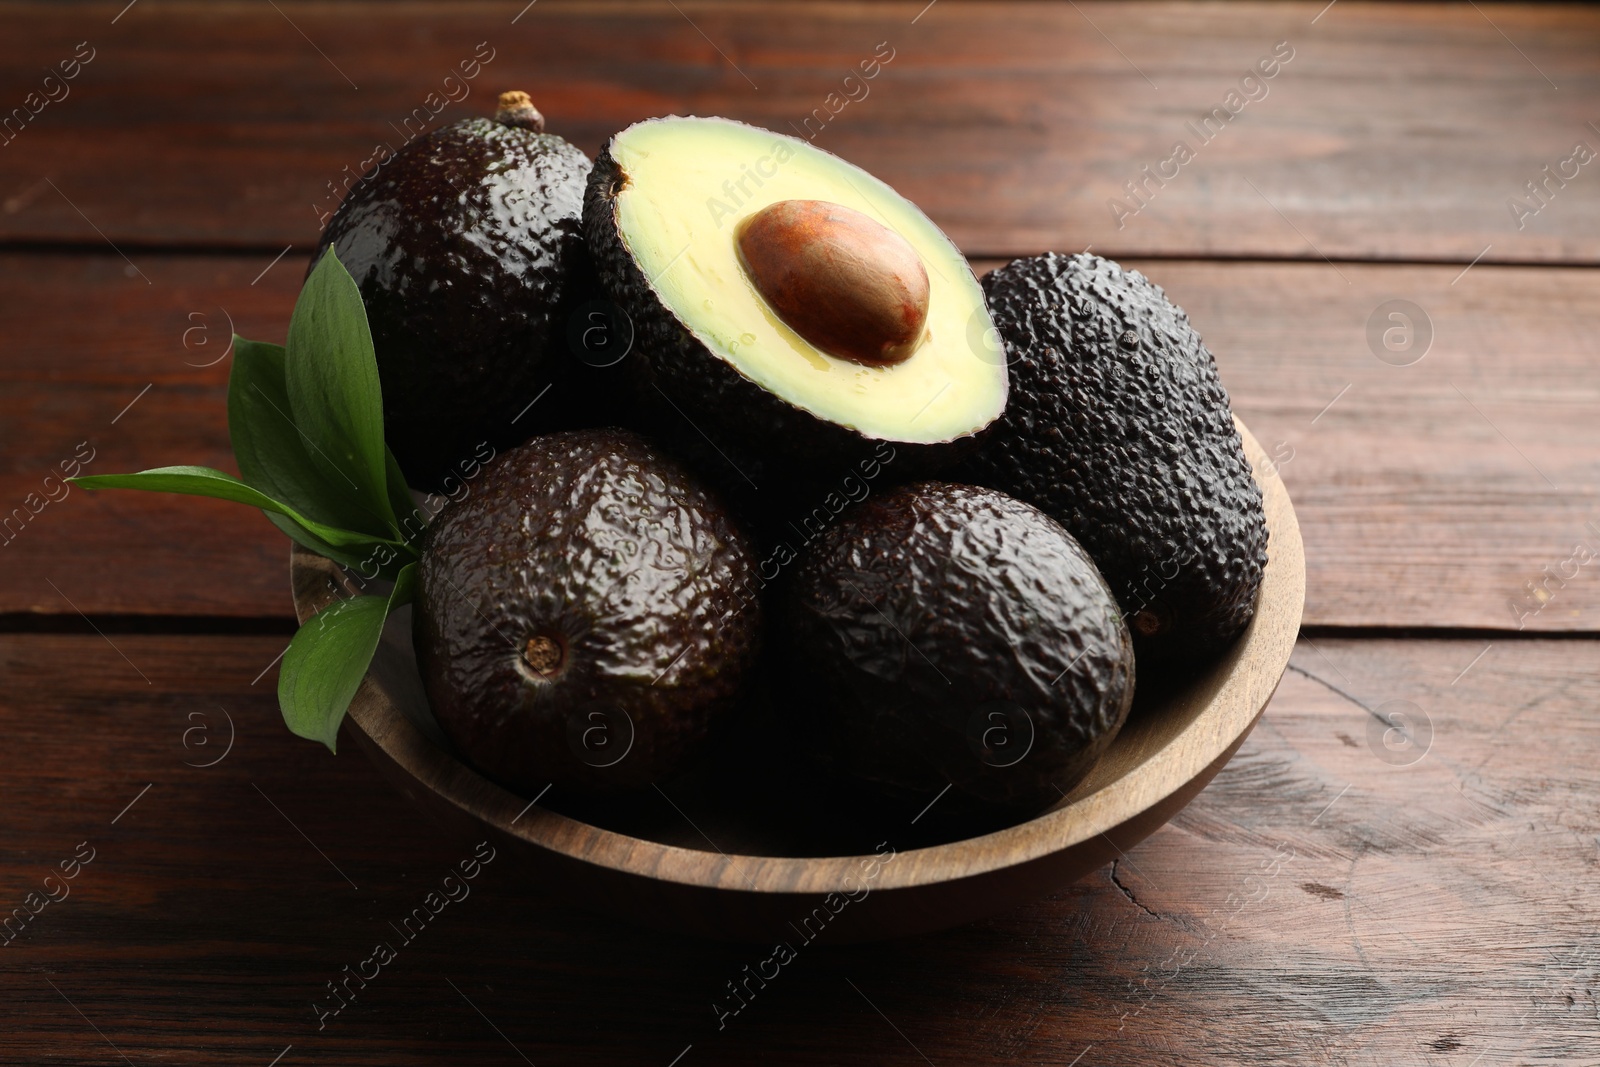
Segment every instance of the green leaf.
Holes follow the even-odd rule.
[[[391,505],[387,482],[381,391],[373,344],[358,286],[329,247],[307,279],[296,303],[288,331],[285,382],[295,424],[304,435],[310,459],[335,486],[351,485],[364,511],[381,518],[390,530],[398,534],[398,520]]]
[[[394,581],[400,569],[419,558],[418,552],[391,541],[372,542],[350,547],[331,546],[280,514],[265,511],[266,518],[297,543],[340,564],[362,582],[378,578]]]
[[[386,446],[385,453],[387,474],[386,485],[391,505],[398,519],[401,538],[420,552],[420,537],[427,524],[427,518],[413,500],[403,474],[391,451]]]
[[[331,482],[321,466],[314,461],[305,436],[294,422],[286,382],[286,350],[280,346],[234,336],[234,360],[229,380],[228,423],[233,450],[243,481],[315,522],[385,538],[391,535],[387,516],[371,512],[353,482]]]
[[[85,476],[69,479],[72,484],[87,489],[132,489],[200,496],[239,502],[287,517],[307,532],[329,545],[341,547],[389,544],[410,553],[412,549],[391,540],[337,528],[310,520],[293,509],[226,473],[202,466],[171,466],[130,474]]]
[[[343,548],[331,545],[319,538],[291,519],[279,513],[265,511],[264,515],[273,525],[295,542],[350,569],[358,569],[366,565],[374,550],[371,546],[357,546]]]
[[[333,604],[310,619],[297,631],[284,657],[279,680],[280,707],[286,724],[295,735],[322,742],[335,753],[338,729],[376,651],[385,619],[394,608],[410,601],[414,591],[415,563],[402,568],[389,597],[359,596]]]

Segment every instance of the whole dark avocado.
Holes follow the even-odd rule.
[[[532,439],[492,462],[463,498],[446,506],[430,527],[419,571],[413,639],[424,684],[437,722],[470,762],[499,782],[532,793],[551,783],[590,791],[646,787],[685,765],[736,701],[759,650],[760,604],[748,596],[756,566],[751,548],[717,501],[642,438],[625,430],[565,431]]]
[[[1005,414],[983,435],[962,473],[972,480],[1004,490],[1038,507],[1065,526],[1089,552],[1110,585],[1129,621],[1143,665],[1192,662],[1215,655],[1251,620],[1266,560],[1267,534],[1262,503],[1212,357],[1182,310],[1142,274],[1094,255],[1049,254],[1010,262],[982,280],[1010,365],[1012,390]]]
[[[576,426],[574,405],[583,391],[565,385],[582,367],[569,349],[570,319],[596,289],[581,230],[582,197],[591,163],[578,148],[543,130],[543,119],[521,93],[505,93],[496,117],[465,119],[417,138],[361,177],[327,224],[311,264],[331,245],[358,284],[368,316],[381,379],[387,440],[410,484],[427,490],[448,489],[474,461],[556,426]]]
[[[1037,509],[991,489],[923,481],[869,499],[845,514],[802,556],[781,609],[775,650],[783,666],[774,688],[783,694],[788,732],[828,770],[867,782],[919,806],[951,786],[941,809],[1034,811],[1060,800],[1085,774],[1119,731],[1135,692],[1131,639],[1108,588],[1086,553],[1064,529]]]

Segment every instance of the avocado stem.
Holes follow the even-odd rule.
[[[500,93],[494,118],[496,122],[537,132],[543,132],[545,128],[545,120],[541,113],[535,108],[526,92],[514,90]]]
[[[561,644],[550,636],[540,634],[532,637],[527,641],[524,652],[526,661],[541,678],[548,678],[559,672],[564,663],[565,654]]]

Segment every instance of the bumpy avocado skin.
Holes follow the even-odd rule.
[[[1134,695],[1134,659],[1130,638],[1111,593],[1086,553],[1060,526],[1035,508],[993,490],[939,482],[919,482],[871,498],[847,513],[801,558],[781,607],[775,646],[783,671],[775,687],[783,694],[789,732],[828,769],[877,785],[890,795],[925,802],[950,785],[940,808],[1036,810],[1055,802],[1083,777],[1122,726]]]
[[[641,437],[623,429],[569,431],[536,438],[502,455],[473,483],[469,495],[445,508],[430,527],[419,574],[414,641],[425,687],[438,723],[471,763],[510,787],[535,792],[548,784],[604,791],[642,787],[670,776],[696,753],[717,721],[733,707],[759,652],[760,604],[752,597],[754,552],[718,501]],[[566,651],[560,671],[547,680],[532,669],[523,653],[531,636],[553,637]]]
[[[837,471],[839,477],[873,454],[880,442],[791,405],[749,380],[696,339],[687,325],[663,305],[628,250],[617,222],[615,199],[626,180],[607,143],[594,164],[585,197],[583,225],[602,289],[631,319],[635,332],[635,347],[624,367],[639,410],[654,432],[726,492],[750,503],[752,511],[771,512],[784,502],[762,500],[767,487],[795,476]],[[965,438],[949,443],[917,444],[895,443],[902,469],[931,474],[949,467],[972,440]]]
[[[974,481],[999,488],[1040,508],[1067,528],[1094,558],[1128,617],[1143,664],[1193,662],[1214,655],[1248,625],[1266,562],[1267,536],[1261,494],[1252,476],[1214,360],[1184,314],[1146,277],[1095,255],[1051,255],[1016,260],[984,277],[983,286],[1010,361],[1011,393],[1005,414],[982,435],[962,474]]]
[[[436,490],[486,441],[496,450],[514,445],[536,432],[585,423],[575,406],[583,397],[570,379],[583,371],[569,350],[569,321],[580,303],[595,296],[596,288],[581,231],[582,196],[591,165],[584,153],[559,137],[476,117],[433,131],[401,149],[355,185],[328,223],[312,262],[331,244],[361,290],[374,342],[383,392],[386,436],[410,484]]]

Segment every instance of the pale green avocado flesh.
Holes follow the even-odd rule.
[[[642,122],[616,135],[608,149],[625,178],[614,202],[620,236],[659,300],[706,349],[762,388],[812,415],[874,439],[913,443],[943,443],[977,432],[1001,414],[1007,398],[1007,369],[980,287],[961,252],[918,208],[869,173],[804,141],[726,119],[673,117]],[[858,210],[903,237],[920,256],[930,284],[926,334],[909,358],[890,366],[869,366],[832,356],[806,341],[779,318],[751,282],[741,262],[737,241],[739,223],[764,208],[783,200],[824,200]]]

